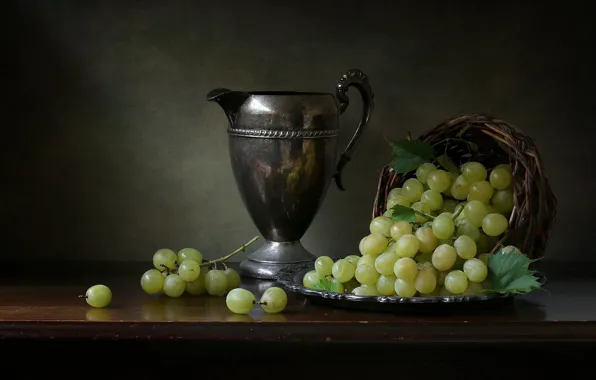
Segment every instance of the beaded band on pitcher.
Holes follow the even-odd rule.
[[[262,138],[276,138],[299,139],[312,139],[336,137],[338,134],[339,129],[319,130],[284,130],[262,129],[244,129],[228,128],[228,134],[232,136]]]

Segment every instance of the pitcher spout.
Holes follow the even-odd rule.
[[[218,88],[210,91],[207,95],[206,100],[209,101],[214,101],[220,105],[229,121],[230,125],[234,125],[235,118],[236,114],[240,108],[244,103],[251,95],[249,93],[238,91],[234,91],[224,88]]]

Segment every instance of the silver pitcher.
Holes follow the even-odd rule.
[[[267,242],[240,264],[240,273],[244,276],[265,279],[274,279],[278,271],[288,264],[311,262],[317,258],[305,249],[300,241],[312,222],[325,196],[333,177],[339,189],[344,190],[341,179],[342,170],[351,158],[363,130],[369,122],[374,106],[374,96],[366,75],[358,70],[350,70],[341,77],[336,86],[336,97],[328,93],[276,91],[243,92],[219,88],[208,92],[207,100],[218,102],[228,118],[229,151],[234,175],[243,202],[256,226]],[[351,85],[360,91],[363,101],[363,113],[357,130],[336,164],[339,117],[349,105],[348,89]]]

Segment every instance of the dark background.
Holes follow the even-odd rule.
[[[218,257],[258,234],[242,204],[232,176],[227,149],[226,118],[217,106],[205,101],[205,94],[215,86],[246,90],[271,89],[333,92],[335,83],[345,69],[358,68],[368,74],[376,96],[376,106],[371,125],[345,172],[346,193],[332,186],[318,215],[304,238],[304,245],[318,255],[343,256],[357,252],[358,240],[366,234],[380,168],[391,159],[385,138],[401,138],[409,129],[415,135],[461,112],[484,112],[512,122],[535,139],[560,206],[552,242],[546,254],[548,260],[595,260],[593,241],[596,182],[594,174],[594,61],[592,54],[595,28],[587,2],[449,1],[74,1],[15,1],[6,3],[4,43],[7,58],[3,69],[8,96],[1,146],[3,169],[1,234],[2,254],[14,259],[148,260],[157,248],[194,246],[210,257]],[[341,120],[341,146],[346,144],[353,132],[360,112],[360,100],[352,95],[354,101]]]

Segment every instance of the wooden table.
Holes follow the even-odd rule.
[[[559,276],[549,281],[547,289],[494,307],[417,313],[392,314],[340,309],[315,304],[291,293],[286,312],[270,316],[257,307],[247,316],[236,315],[227,310],[224,298],[209,296],[172,298],[145,295],[140,288],[139,279],[146,266],[112,263],[89,263],[85,265],[58,265],[54,272],[21,271],[5,278],[0,289],[0,357],[39,354],[45,357],[53,350],[61,350],[74,358],[85,357],[93,350],[110,348],[102,353],[121,365],[133,363],[136,371],[146,367],[131,360],[130,355],[149,355],[152,361],[147,374],[156,374],[160,366],[191,356],[216,361],[234,354],[237,360],[271,360],[281,363],[305,363],[298,366],[301,371],[314,366],[336,373],[339,362],[351,375],[369,368],[350,364],[352,360],[372,361],[378,370],[394,368],[398,359],[401,368],[409,367],[445,375],[445,365],[450,368],[469,367],[471,359],[494,365],[493,374],[521,366],[536,373],[536,364],[546,371],[560,364],[588,365],[583,359],[592,353],[596,340],[596,279]],[[93,309],[77,296],[97,282],[110,286],[115,296],[108,309]],[[258,294],[274,283],[245,279],[242,285]],[[540,362],[522,359],[539,357]],[[15,364],[4,359],[3,366]],[[244,373],[241,367],[230,370]]]

